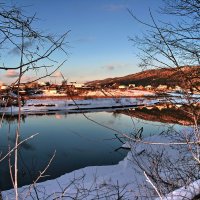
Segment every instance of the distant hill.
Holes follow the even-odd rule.
[[[180,69],[168,68],[154,69],[143,71],[138,73],[132,74],[126,76],[113,78],[109,78],[102,80],[97,80],[86,83],[87,85],[94,86],[98,85],[101,86],[111,86],[114,84],[120,85],[124,85],[135,84],[136,86],[140,86],[140,85],[144,86],[151,85],[154,87],[158,87],[160,85],[166,85],[170,87],[177,86],[175,85],[184,86],[189,85],[189,83],[196,84],[200,85],[200,66],[185,66],[183,67],[178,68]]]

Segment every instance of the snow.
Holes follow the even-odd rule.
[[[133,167],[131,162],[129,158],[130,158],[131,154],[129,153],[127,157],[116,165],[110,166],[97,166],[87,167],[64,175],[54,180],[50,180],[42,183],[37,184],[38,191],[38,195],[40,199],[44,199],[52,195],[55,199],[61,197],[62,190],[61,187],[64,188],[70,185],[70,186],[66,192],[66,195],[73,196],[74,198],[77,191],[77,187],[81,188],[80,189],[77,199],[96,199],[98,192],[98,196],[102,196],[106,194],[109,195],[114,193],[115,195],[111,198],[116,199],[117,193],[117,187],[115,192],[113,187],[118,185],[120,192],[125,188],[126,194],[125,193],[126,198],[131,199],[136,196],[140,196],[139,189],[135,184],[135,177],[138,176],[136,171]],[[32,196],[36,196],[32,187],[31,191],[27,185],[19,189],[20,195],[20,199],[22,199],[28,194],[27,200],[32,198],[29,193],[29,189],[30,190]],[[13,190],[9,190],[11,191],[6,191],[2,193],[4,199],[8,198],[10,200],[15,199]],[[66,197],[65,199],[71,199]],[[70,183],[74,182],[74,184]],[[142,179],[139,180],[142,181]]]
[[[118,192],[123,198],[121,199],[158,199],[154,190],[144,176],[144,172],[140,166],[135,164],[135,160],[141,160],[146,170],[150,169],[151,164],[147,158],[150,152],[161,152],[163,149],[163,157],[166,153],[173,163],[177,163],[177,159],[180,155],[176,148],[172,145],[154,145],[156,144],[148,145],[144,142],[162,142],[164,143],[171,142],[171,137],[167,138],[160,135],[158,136],[153,136],[145,138],[142,142],[128,142],[122,146],[126,147],[130,147],[131,149],[124,160],[120,161],[118,164],[110,166],[91,166],[68,173],[56,179],[47,181],[40,183],[36,183],[35,186],[37,190],[38,199],[82,199],[86,200],[97,199],[117,199]],[[165,196],[161,197],[166,200],[172,199],[175,200],[192,199],[196,194],[200,193],[200,180],[199,180],[172,192]],[[20,199],[34,199],[36,195],[32,186],[25,186],[19,189]],[[3,200],[8,199],[10,200],[15,199],[13,189],[2,192]],[[161,174],[165,179],[166,173]]]
[[[117,89],[100,89],[102,90],[87,91],[81,94],[81,96],[91,96],[106,97],[104,96],[111,97],[122,97],[122,96],[126,97],[130,97],[145,96],[155,96],[155,92],[152,92],[144,90],[133,90],[127,89],[123,90]]]
[[[170,193],[162,198],[164,200],[178,200],[189,199],[191,200],[196,196],[200,194],[200,180],[198,180],[193,182],[187,186],[182,187]],[[155,200],[159,200],[161,198],[158,198]]]
[[[195,98],[199,99],[200,98],[200,94],[195,93],[197,94],[188,94],[190,93],[186,94],[182,93],[170,92],[166,93],[171,96],[185,98],[188,96],[191,98]]]
[[[185,104],[188,104],[188,101],[184,99],[178,97],[174,97],[166,98],[164,97],[155,99],[143,97],[110,97],[106,98],[89,98],[79,100],[61,99],[62,100],[52,98],[50,99],[33,99],[27,100],[25,104],[21,107],[21,111],[22,113],[26,113],[31,112],[31,113],[42,112],[57,111],[74,112],[79,112],[83,110],[87,111],[97,109],[111,109],[124,108],[140,106],[151,106],[156,104],[171,103],[175,104],[178,106],[176,107],[181,106]],[[0,113],[14,114],[18,113],[19,109],[19,108],[15,106],[10,106],[12,107],[0,107]],[[200,98],[198,99],[194,98],[189,100],[191,102],[189,103],[199,104],[200,102]]]
[[[95,90],[87,90],[83,92],[80,92],[78,95],[82,97],[130,97],[147,96],[155,96],[155,92],[143,90],[139,90],[123,89],[97,89]],[[55,91],[53,91],[45,90],[45,93],[43,94],[37,94],[33,96],[43,96],[41,97],[50,96],[58,97],[61,96],[66,96],[66,94],[60,94]]]
[[[152,105],[158,102],[157,100],[150,100],[143,98],[98,98],[94,99],[78,100],[74,100],[65,99],[67,100],[49,99],[51,100],[45,99],[31,99],[26,101],[25,106],[21,107],[21,111],[22,113],[29,112],[39,112],[58,111],[63,111],[61,110],[73,112],[72,111],[76,112],[82,110],[96,109],[121,108],[130,107],[142,105]],[[18,107],[13,106],[11,107],[0,107],[0,113],[18,113]]]
[[[148,106],[153,105],[159,103],[175,103],[178,107],[178,104],[182,105],[188,103],[188,101],[182,98],[181,94],[170,93],[171,96],[167,98],[163,97],[159,99],[148,99],[147,96],[155,96],[155,93],[150,91],[137,90],[133,90],[125,89],[127,90],[111,89],[102,90],[86,91],[79,95],[85,98],[81,100],[74,100],[64,99],[60,100],[55,98],[58,96],[65,96],[62,94],[50,94],[53,99],[37,99],[37,95],[35,95],[36,99],[31,99],[26,101],[25,105],[21,109],[21,113],[30,112],[41,112],[56,111],[77,112],[81,110],[100,109],[105,109],[114,108],[112,109],[120,108],[139,106],[144,105]],[[11,113],[13,114],[18,113],[19,108],[14,106],[10,107],[0,107],[0,113],[7,113],[7,114]],[[200,95],[195,94],[189,102],[199,103],[200,99]],[[42,97],[48,97],[48,94],[43,94]]]

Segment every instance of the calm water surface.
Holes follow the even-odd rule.
[[[56,155],[47,171],[48,177],[39,180],[42,181],[49,179],[53,179],[62,175],[68,172],[88,166],[107,165],[117,164],[120,161],[127,155],[127,150],[120,149],[116,151],[122,144],[115,136],[116,133],[111,130],[107,129],[92,122],[85,118],[82,113],[76,114],[69,114],[56,113],[48,115],[27,115],[22,118],[21,127],[21,133],[20,140],[24,139],[36,133],[40,133],[36,137],[28,141],[22,145],[19,150],[19,186],[30,184],[35,177],[37,177],[39,171],[43,170],[56,150]],[[123,114],[118,114],[111,112],[97,112],[95,113],[88,113],[87,116],[96,121],[124,133],[132,133],[135,128],[139,129],[143,127],[143,135],[147,136],[151,134],[157,134],[168,128],[165,124],[157,122],[151,122],[135,118],[131,119],[130,117]],[[16,118],[12,117],[5,117],[3,124],[0,130],[0,148],[2,153],[6,153],[8,150],[8,145],[13,146],[15,141],[15,132],[17,124]],[[12,188],[7,159],[0,163],[0,189],[4,190]],[[11,162],[14,160],[11,157]]]

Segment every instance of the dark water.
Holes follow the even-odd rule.
[[[85,118],[82,114],[68,114],[56,113],[49,115],[28,115],[22,117],[21,128],[21,134],[20,139],[22,140],[36,133],[40,133],[34,138],[29,140],[21,145],[19,149],[19,186],[29,184],[38,176],[38,172],[43,170],[45,168],[53,154],[56,150],[56,155],[46,173],[50,176],[40,179],[42,181],[58,177],[68,172],[88,166],[107,165],[115,164],[122,160],[127,154],[127,150],[119,149],[122,144],[115,136],[116,132],[113,131],[94,123]],[[136,129],[138,130],[143,127],[143,135],[158,134],[169,127],[163,123],[146,121],[136,118],[131,118],[123,114],[110,112],[98,112],[96,113],[88,113],[87,116],[101,124],[115,129],[120,132],[130,134]],[[15,132],[17,124],[17,121],[15,117],[8,116],[4,118],[2,127],[0,130],[0,148],[3,156],[8,150],[8,146],[13,146],[15,141]],[[0,163],[0,189],[4,190],[12,188],[12,185],[9,172],[8,159],[7,159]],[[11,157],[11,164],[13,161],[13,157]]]

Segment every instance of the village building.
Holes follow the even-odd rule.
[[[4,84],[3,83],[0,87],[1,90],[4,90],[8,89],[8,86]]]
[[[16,89],[19,87],[19,89],[24,90],[26,88],[25,84],[21,84],[18,86],[19,85],[14,85],[13,88]]]
[[[38,85],[41,86],[46,86],[46,83],[44,82],[38,82]]]
[[[79,83],[74,83],[76,84],[73,84],[75,88],[79,89],[77,88],[82,88],[86,85],[82,83],[83,84]]]
[[[165,90],[169,87],[166,85],[159,85],[157,88],[157,90]]]
[[[151,85],[147,85],[146,87],[145,85],[145,89],[150,90],[153,88]]]
[[[48,94],[50,95],[53,94],[51,95],[56,94],[58,93],[56,87],[50,87],[47,89],[45,89],[41,91],[45,94]]]
[[[128,87],[125,85],[120,85],[119,84],[118,89],[126,89]]]
[[[135,84],[129,84],[129,86],[127,87],[131,88],[135,88]]]
[[[174,90],[180,92],[182,92],[182,88],[181,87],[177,85],[178,86],[175,86]]]
[[[39,85],[38,82],[33,82],[24,84],[25,86],[25,88],[32,88],[33,89],[38,88]]]
[[[141,90],[145,89],[144,88],[144,86],[140,85],[136,87],[136,89]]]

